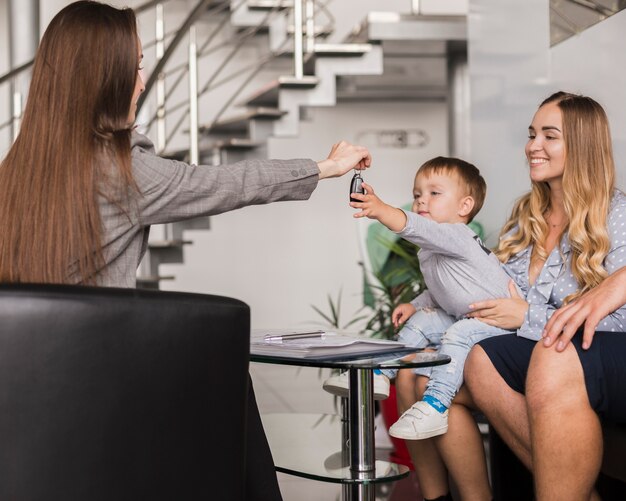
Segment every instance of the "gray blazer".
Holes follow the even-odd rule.
[[[105,264],[98,277],[98,286],[136,287],[136,270],[147,248],[150,225],[174,222],[201,216],[214,215],[250,205],[263,204],[284,200],[304,200],[309,198],[319,179],[319,169],[314,161],[305,159],[287,160],[252,160],[239,162],[231,165],[209,166],[197,166],[162,158],[156,155],[150,139],[133,132],[132,143],[132,163],[133,175],[139,189],[139,195],[132,195],[126,200],[115,194],[103,194],[100,199],[101,216],[104,229],[103,236],[103,245]]]

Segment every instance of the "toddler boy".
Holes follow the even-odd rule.
[[[362,210],[353,217],[366,217],[377,220],[403,238],[419,246],[418,258],[427,288],[409,304],[400,304],[391,315],[396,327],[406,322],[399,334],[399,340],[418,349],[440,344],[440,353],[451,356],[450,364],[425,369],[415,369],[415,373],[430,376],[422,401],[417,402],[399,418],[389,431],[392,436],[405,439],[423,439],[446,433],[448,426],[448,410],[463,381],[463,366],[471,347],[481,339],[511,332],[465,316],[471,303],[487,299],[510,297],[511,280],[495,255],[483,245],[479,238],[467,225],[480,210],[486,196],[486,184],[476,167],[460,159],[438,157],[428,161],[418,169],[414,183],[412,212],[407,212],[384,203],[375,193],[371,185],[364,184],[367,194],[351,194],[360,201],[349,203],[354,208]],[[324,388],[332,393],[341,393],[347,385],[348,378],[342,375],[326,380]],[[382,377],[394,377],[397,371],[385,370]]]

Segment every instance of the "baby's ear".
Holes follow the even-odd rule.
[[[459,206],[459,210],[458,214],[462,217],[466,217],[470,214],[474,207],[475,203],[474,198],[468,195],[464,197],[460,200]]]

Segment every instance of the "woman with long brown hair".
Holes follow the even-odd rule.
[[[471,413],[476,403],[499,433],[530,469],[533,465],[530,447],[529,426],[524,395],[526,372],[533,349],[542,336],[543,329],[555,310],[579,297],[626,264],[626,233],[621,225],[626,219],[626,196],[614,186],[615,171],[608,120],[602,107],[591,98],[558,91],[541,103],[530,125],[526,151],[530,172],[531,190],[516,203],[509,220],[504,227],[496,253],[525,296],[483,301],[468,305],[469,315],[491,325],[518,332],[480,342],[471,352],[464,372],[468,387],[461,390],[450,408],[448,433],[433,440],[407,442],[426,499],[449,499],[448,472],[464,499],[491,499],[482,441]],[[422,391],[422,382],[407,378],[396,382],[401,410]],[[626,331],[626,308],[622,307],[603,319],[600,324],[602,330]],[[543,490],[540,499],[557,499],[545,495]]]
[[[137,99],[144,88],[140,74],[142,54],[133,10],[119,9],[93,1],[77,1],[60,10],[46,29],[36,54],[31,85],[19,136],[0,165],[0,282],[68,283],[126,287],[135,287],[137,266],[145,252],[150,225],[221,213],[248,205],[309,198],[319,179],[341,176],[353,168],[362,169],[371,165],[368,149],[342,142],[335,144],[326,160],[250,160],[231,165],[202,167],[156,157],[151,141],[133,131]],[[248,499],[280,499],[275,471],[251,390],[249,412]]]
[[[0,199],[0,280],[8,281],[76,282],[131,286],[150,225],[223,212],[247,205],[283,200],[308,198],[320,179],[342,175],[355,166],[365,168],[371,159],[366,149],[343,142],[334,146],[328,159],[318,163],[310,160],[248,161],[229,166],[198,167],[157,157],[149,140],[132,131],[137,99],[144,88],[139,74],[142,55],[132,9],[118,9],[97,2],[78,1],[61,10],[47,28],[35,58],[32,81],[20,133],[1,165],[0,179],[3,195]]]

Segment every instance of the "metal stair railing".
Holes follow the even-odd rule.
[[[157,134],[156,148],[158,152],[163,152],[167,145],[165,125],[165,117],[168,112],[165,108],[165,102],[167,98],[165,86],[165,80],[168,75],[178,71],[179,75],[170,90],[172,92],[176,89],[184,77],[186,73],[180,70],[190,69],[192,64],[195,66],[195,62],[191,63],[192,58],[197,61],[198,53],[202,51],[219,32],[222,27],[227,25],[223,23],[214,32],[203,45],[201,49],[194,54],[190,53],[188,63],[179,65],[175,69],[168,72],[163,71],[159,72],[156,79],[157,85],[157,111],[153,117],[146,126],[149,130],[155,121],[157,125]],[[164,30],[164,14],[162,4],[158,4],[156,12],[155,40],[156,56],[159,61],[163,56],[165,39],[180,30],[177,30],[165,35]],[[227,8],[228,4],[221,4],[211,13],[218,13]],[[190,149],[198,149],[191,144]],[[190,102],[190,107],[193,106]]]
[[[233,49],[195,96],[189,96],[189,100],[165,109],[165,102],[178,86],[189,70],[189,65],[179,65],[168,71],[163,71],[171,56],[195,21],[204,14],[207,9],[216,14],[229,7],[223,3],[217,3],[213,10],[209,10],[212,0],[200,0],[180,26],[166,35],[163,31],[163,4],[168,0],[150,0],[133,9],[138,16],[152,8],[157,8],[157,17],[156,36],[154,41],[146,43],[147,47],[157,45],[157,62],[145,84],[145,91],[140,97],[138,103],[138,112],[145,102],[153,87],[157,87],[157,111],[147,124],[148,129],[157,121],[157,148],[160,153],[164,152],[168,144],[179,129],[191,109],[197,108],[197,99],[211,90],[228,82],[249,70],[249,77],[236,90],[214,119],[213,124],[217,121],[259,71],[275,58],[283,55],[287,37],[281,46],[269,56],[220,80],[216,80],[230,58],[234,56],[244,43],[259,32],[274,15],[282,9],[278,5],[270,10],[258,25],[248,29],[236,37]],[[296,81],[304,78],[304,57],[314,52],[315,40],[315,0],[295,0],[294,5],[295,22],[294,49],[294,77]],[[182,108],[187,104],[183,117],[174,127],[168,136],[165,135],[165,116],[174,111]],[[223,23],[207,39],[195,54],[195,58],[208,56],[221,46],[213,47],[210,51],[206,49],[225,23]],[[0,76],[0,84],[11,80],[32,66],[32,60]],[[166,77],[177,71],[181,73],[172,87],[166,91],[164,83]],[[0,124],[0,131],[14,123],[16,119],[15,112],[21,114],[21,109],[16,110],[14,105],[9,120]],[[320,10],[333,20],[326,4],[320,2]],[[303,44],[304,36],[302,28],[303,23],[302,14],[303,8],[305,13],[306,35],[306,44]],[[173,38],[164,50],[164,43],[171,35]],[[233,45],[233,40],[229,40],[220,46]],[[241,0],[235,7],[242,5],[247,0]],[[190,145],[190,151],[198,147]]]
[[[263,29],[272,18],[283,9],[277,2],[276,7],[270,8],[261,21],[230,40],[206,50],[207,48],[225,24],[220,24],[208,37],[196,54],[197,58],[205,57],[226,46],[233,47],[195,97],[189,96],[188,100],[181,101],[165,109],[162,101],[157,98],[157,110],[145,124],[148,130],[157,122],[157,148],[160,153],[164,152],[185,121],[190,109],[197,106],[197,99],[218,87],[249,71],[248,77],[238,86],[213,119],[211,125],[217,122],[239,96],[248,83],[270,62],[283,54],[288,37],[283,42],[274,52],[257,63],[238,70],[221,80],[216,81],[228,63],[237,53],[245,43]],[[310,56],[314,52],[315,42],[315,0],[297,0],[294,4],[294,78],[296,82],[304,79],[304,55]],[[183,80],[187,66],[182,63],[166,72],[162,71],[166,60],[154,69],[150,79],[150,85],[146,84],[146,90],[139,100],[138,106],[139,110],[147,98],[153,83],[158,80],[160,74],[162,80],[166,77],[178,72],[178,76],[166,94],[170,96]],[[187,107],[167,136],[163,135],[162,117],[184,108]],[[303,43],[302,16],[303,4],[306,15],[306,47]],[[332,20],[325,3],[321,9]],[[243,0],[235,5],[235,9],[241,6],[247,0]],[[218,6],[215,13],[224,9]],[[195,147],[190,144],[190,150]]]
[[[188,100],[180,102],[165,110],[165,115],[188,106],[163,142],[163,148],[159,153],[163,153],[184,122],[190,110],[197,105],[197,99],[216,87],[213,83],[222,72],[231,58],[235,56],[247,40],[256,35],[280,9],[276,8],[269,11],[260,23],[246,30],[232,39],[210,50],[202,50],[207,47],[224,25],[224,22],[210,34],[200,50],[195,52],[195,58],[205,57],[225,46],[232,46],[231,50],[217,67],[199,92],[189,96]],[[246,82],[247,83],[268,63],[280,55],[279,53],[274,53],[251,66],[252,71]],[[178,77],[173,86],[168,91],[168,95],[174,92],[186,74],[182,71],[185,67],[180,65],[164,75],[169,75],[175,72],[180,72]],[[221,81],[220,86],[248,70],[249,68],[240,70]],[[228,101],[229,106],[238,97],[244,86],[239,86]],[[149,129],[158,118],[156,113],[146,124]],[[146,100],[148,87],[142,96],[144,100],[138,104],[138,108]],[[245,3],[241,1],[238,5]]]
[[[169,59],[174,52],[180,42],[187,33],[188,30],[206,9],[213,0],[199,0],[196,5],[181,25],[179,29],[175,34],[173,39],[165,50],[161,58],[158,59],[152,72],[145,83],[145,90],[139,98],[137,105],[138,112],[139,111],[157,80],[159,75],[163,70]]]
[[[22,100],[22,96],[19,93],[14,95],[11,102],[10,117],[6,122],[0,122],[0,131],[12,125],[19,123],[23,112],[23,108],[21,104]],[[34,63],[34,59],[32,59],[16,67],[12,68],[7,72],[0,76],[0,85],[13,82],[15,78],[19,76],[30,69]],[[132,9],[137,16],[141,14],[156,5],[167,1],[169,0],[150,0]],[[18,130],[16,126],[13,140],[17,135]]]
[[[17,67],[12,69],[8,72],[0,77],[0,84],[13,78],[25,71],[31,67],[34,61],[31,60]]]
[[[157,112],[148,124],[157,123],[157,147],[162,154],[186,118],[189,120],[190,130],[189,154],[191,163],[199,163],[198,98],[211,90],[223,85],[248,72],[247,76],[226,101],[212,121],[214,125],[258,72],[270,62],[285,52],[284,47],[289,40],[289,33],[285,34],[282,44],[263,59],[220,79],[228,61],[234,57],[244,44],[263,29],[282,8],[277,6],[270,9],[256,25],[248,28],[221,45],[233,47],[198,92],[198,59],[216,52],[217,47],[208,48],[225,23],[207,37],[199,50],[197,46],[195,22],[207,12],[217,13],[227,9],[228,5],[218,2],[212,7],[213,0],[199,0],[178,28],[170,33],[165,34],[163,3],[168,0],[151,0],[134,9],[138,15],[151,9],[156,9],[155,40],[147,43],[146,47],[155,46],[157,61],[145,84],[145,92],[139,97],[138,112],[146,101],[152,89],[156,89]],[[296,0],[294,7],[294,80],[304,79],[304,57],[313,54],[315,44],[314,0]],[[188,64],[165,70],[172,55],[188,33],[189,39]],[[189,79],[188,100],[166,110],[166,102],[186,75]],[[172,242],[180,248],[182,229],[171,225],[163,225],[164,242]],[[186,104],[187,108],[168,136],[165,132],[165,117],[175,109],[181,109]],[[33,60],[13,69],[0,77],[0,83],[9,82],[32,66]],[[176,72],[180,72],[172,88],[165,89],[165,78]],[[147,256],[149,263],[142,263],[142,268],[158,269],[159,258],[154,263],[149,252]],[[6,124],[0,124],[0,130],[16,122],[13,115]],[[306,46],[304,42],[303,22],[306,23]],[[14,107],[11,115],[22,110]],[[234,6],[243,5],[246,0],[242,0]],[[165,46],[166,38],[170,42]],[[306,20],[302,18],[303,10]],[[165,249],[169,247],[160,245]]]
[[[222,44],[231,47],[221,64],[217,66],[199,92],[198,89],[198,59],[215,52],[219,48],[209,46],[226,23],[221,23],[207,38],[199,50],[197,46],[196,31],[193,22],[208,2],[199,2],[194,10],[174,36],[167,49],[164,50],[165,38],[162,8],[157,5],[156,28],[156,48],[158,61],[146,84],[146,89],[138,104],[138,111],[145,102],[150,92],[156,83],[157,97],[157,111],[146,125],[149,129],[156,121],[157,127],[157,146],[159,153],[164,153],[170,142],[187,118],[190,127],[189,148],[189,162],[199,164],[199,153],[198,100],[204,94],[246,73],[247,76],[226,101],[214,118],[212,124],[216,122],[263,67],[283,53],[283,48],[289,36],[284,39],[283,44],[260,61],[241,69],[219,80],[227,64],[248,40],[254,36],[279,12],[279,8],[273,8],[268,11],[260,22]],[[182,263],[182,249],[176,242],[183,242],[182,233],[185,227],[185,223],[162,225],[164,240],[175,242],[173,250],[166,246],[151,246],[139,269],[150,272],[144,284],[139,276],[139,282],[148,287],[157,287],[161,278],[158,271],[160,262],[173,262],[170,254],[179,255]],[[180,64],[166,71],[165,67],[171,55],[187,30],[189,30],[188,66]],[[189,86],[188,99],[166,109],[166,101],[188,74]],[[165,132],[165,116],[187,106],[177,122],[167,135]],[[311,17],[307,22],[307,37],[315,37],[314,21]],[[165,90],[165,78],[178,72],[178,76],[171,87]],[[307,11],[309,16],[313,16],[313,0],[305,0],[311,5]],[[307,50],[313,51],[314,38],[307,45]],[[224,9],[218,5],[212,12],[217,13]],[[294,60],[297,56],[299,50],[295,50]],[[235,8],[244,3],[239,1]],[[161,252],[167,253],[161,258]]]

